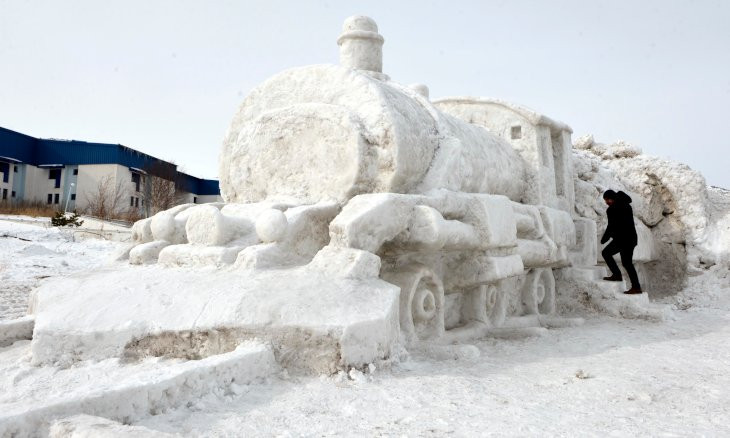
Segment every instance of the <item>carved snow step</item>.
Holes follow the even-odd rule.
[[[15,388],[16,392],[26,389],[27,395],[9,400],[0,399],[0,436],[47,436],[50,425],[54,420],[78,414],[100,416],[116,421],[127,423],[173,408],[184,406],[208,394],[221,395],[235,391],[239,386],[257,382],[279,370],[271,347],[262,343],[250,341],[240,345],[233,351],[199,360],[183,361],[161,361],[155,360],[129,364],[102,362],[87,363],[82,366],[60,370],[45,378],[38,378],[32,383],[21,384]],[[57,389],[74,382],[74,391],[66,391]]]
[[[618,282],[598,281],[593,283],[594,287],[586,291],[588,295],[590,302],[597,309],[607,313],[612,316],[635,319],[644,319],[658,321],[662,321],[672,318],[672,313],[669,306],[657,304],[650,301],[647,293],[635,294],[624,294],[626,287],[624,282]]]
[[[601,280],[596,282],[598,286],[596,294],[602,298],[606,299],[625,300],[629,300],[633,302],[639,302],[643,304],[649,304],[648,294],[646,292],[639,294],[623,294],[627,289],[627,284],[623,281],[607,281]]]

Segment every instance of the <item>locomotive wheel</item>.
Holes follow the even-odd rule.
[[[506,315],[507,303],[506,294],[500,291],[496,285],[491,284],[482,287],[486,288],[485,295],[485,307],[487,320],[492,327],[500,327],[504,323]]]
[[[400,327],[408,342],[436,339],[444,333],[444,290],[441,280],[428,268],[419,264],[413,264],[397,272],[390,273],[383,276],[385,280],[400,287]]]
[[[533,268],[528,273],[522,289],[522,303],[525,314],[552,314],[555,310],[555,281],[551,268]]]

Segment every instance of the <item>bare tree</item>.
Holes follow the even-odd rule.
[[[169,180],[158,176],[150,175],[146,193],[147,203],[152,214],[171,208],[178,203],[178,195],[175,181]]]
[[[182,199],[178,190],[179,182],[179,175],[175,167],[166,163],[154,163],[146,167],[147,177],[147,181],[145,185],[145,196],[149,213],[152,214],[168,209],[180,203]]]
[[[117,184],[114,177],[108,175],[102,177],[94,190],[90,192],[86,192],[87,204],[85,208],[86,213],[99,218],[107,220],[121,217],[124,212],[124,198],[126,193],[121,182]]]

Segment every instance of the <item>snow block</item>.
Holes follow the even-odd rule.
[[[574,266],[595,266],[598,256],[598,243],[596,221],[585,218],[575,218],[574,222],[576,238],[576,244],[570,248],[569,255],[570,262]]]
[[[574,222],[569,214],[563,211],[554,209],[547,207],[539,207],[540,212],[546,232],[556,245],[563,246],[574,246],[576,243],[576,234]]]
[[[166,247],[170,245],[170,243],[162,240],[152,241],[141,244],[133,248],[129,252],[129,264],[147,264],[156,262],[161,251]]]
[[[272,341],[279,362],[288,368],[332,374],[341,368],[356,367],[390,356],[399,338],[398,318],[399,288],[376,278],[351,278],[327,276],[316,269],[302,268],[256,271],[218,271],[214,276],[208,271],[151,266],[129,267],[68,277],[41,287],[35,295],[36,323],[32,348],[34,364],[66,364],[85,359],[99,360],[112,357],[140,358],[150,356],[197,358],[229,351],[243,340],[257,338]]]

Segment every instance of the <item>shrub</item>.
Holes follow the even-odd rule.
[[[75,210],[70,214],[61,211],[57,211],[51,219],[52,226],[74,226],[78,227],[83,224],[83,220],[81,220]]]

